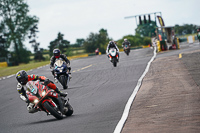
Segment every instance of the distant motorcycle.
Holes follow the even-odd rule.
[[[28,98],[30,102],[28,107],[30,106],[37,111],[43,111],[47,113],[48,115],[52,115],[56,118],[58,119],[62,119],[63,117],[63,115],[70,116],[73,114],[73,109],[71,105],[69,104],[69,100],[65,98],[59,96],[59,94],[55,91],[44,85],[38,80],[36,81],[31,81],[27,82],[26,86],[27,88],[27,92]]]
[[[54,63],[54,67],[55,75],[56,77],[63,87],[63,89],[67,89],[68,88],[68,84],[70,80],[68,73],[68,68],[66,63],[60,59],[59,59]]]
[[[130,52],[130,48],[129,45],[125,45],[124,47],[124,51],[127,55],[128,56]]]
[[[117,53],[116,49],[112,48],[109,50],[109,54],[110,60],[113,64],[114,68],[115,66],[116,68],[117,64],[119,57]]]
[[[95,54],[98,55],[99,55],[99,49],[98,47],[95,51]]]

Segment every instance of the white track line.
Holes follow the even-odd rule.
[[[156,55],[156,48],[154,48],[154,55],[148,63],[146,68],[144,72],[138,81],[137,85],[134,90],[128,101],[126,105],[122,116],[116,127],[114,131],[114,133],[119,133],[121,132],[124,125],[126,121],[127,120],[131,105],[132,105],[133,101],[134,100],[137,93],[142,83],[142,81],[147,72],[148,72],[151,62],[155,59]]]

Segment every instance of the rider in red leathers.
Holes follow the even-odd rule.
[[[67,93],[62,93],[56,86],[53,82],[44,76],[40,76],[32,74],[33,75],[28,75],[26,71],[22,70],[18,72],[17,71],[16,78],[18,82],[17,87],[17,89],[20,95],[20,98],[27,103],[28,103],[27,108],[29,112],[29,113],[33,113],[37,111],[32,108],[33,107],[32,103],[29,102],[28,97],[26,93],[27,87],[26,88],[26,83],[29,81],[34,81],[39,80],[43,82],[43,84],[54,90],[59,94],[60,94],[60,96],[66,97],[67,95]]]

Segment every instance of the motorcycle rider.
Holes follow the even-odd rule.
[[[197,31],[197,38],[199,41],[199,45],[200,43],[200,28],[198,28]]]
[[[111,58],[109,56],[109,49],[111,48],[115,48],[117,52],[119,58],[119,55],[119,50],[115,42],[113,41],[109,41],[106,52],[108,58]],[[119,61],[119,60],[118,58],[118,63]],[[110,60],[111,60],[112,59],[110,59]]]
[[[99,55],[99,49],[98,47],[95,51],[95,54],[98,55]]]
[[[26,83],[29,81],[34,81],[38,80],[42,81],[44,85],[49,87],[50,88],[54,90],[59,94],[61,95],[59,96],[66,97],[67,95],[67,93],[62,93],[56,86],[53,82],[44,76],[39,76],[34,74],[30,75],[28,75],[26,71],[22,70],[18,72],[17,71],[16,78],[18,82],[17,87],[17,91],[19,92],[20,96],[21,99],[27,103],[28,103],[27,107],[27,111],[28,109],[29,113],[32,113],[36,112],[38,111],[33,108],[34,104],[29,102],[28,97],[26,93],[27,87],[26,88]]]
[[[123,44],[122,42],[122,46],[124,49],[125,50],[124,46],[127,45],[128,45],[130,48],[131,44],[125,37]]]
[[[70,62],[67,58],[66,55],[62,54],[60,54],[60,50],[58,49],[54,49],[53,51],[53,55],[50,60],[50,68],[53,70],[51,71],[53,76],[54,76],[55,81],[57,84],[58,81],[55,75],[55,73],[53,69],[53,66],[56,60],[57,59],[61,58],[63,60],[67,63],[67,67],[69,72],[68,74],[70,79],[72,78],[70,71],[71,71]]]

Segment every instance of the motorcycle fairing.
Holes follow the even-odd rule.
[[[113,57],[115,57],[117,52],[116,53],[116,49],[112,48],[109,50],[109,55]]]
[[[66,63],[59,59],[60,60],[57,60],[54,64],[54,70],[58,75],[64,73],[68,72],[67,71],[67,67]]]
[[[39,81],[29,81],[29,83],[27,85],[27,94],[30,102],[35,104],[35,106],[33,107],[38,108],[38,104],[39,104],[43,103],[42,104],[46,101],[47,101],[52,104],[53,108],[54,107],[56,106],[54,102],[51,100],[53,99],[47,98],[46,97],[58,98],[58,94],[54,91],[55,90],[49,89],[45,86],[40,84]],[[33,102],[36,100],[38,100],[38,102],[36,103]],[[41,94],[43,93],[44,95]]]

